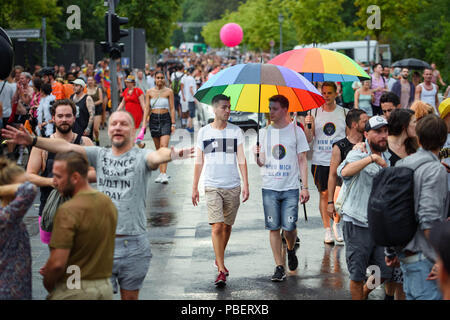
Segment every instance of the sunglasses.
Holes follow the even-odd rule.
[[[382,110],[384,114],[385,113],[390,113],[394,110],[393,109],[389,109],[387,110]]]

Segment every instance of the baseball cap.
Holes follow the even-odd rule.
[[[444,222],[438,222],[433,225],[430,231],[430,235],[429,239],[432,245],[440,257],[448,274],[450,271],[450,221],[446,221]]]
[[[376,130],[384,126],[387,126],[388,124],[387,120],[384,118],[380,116],[373,116],[366,122],[365,131]]]
[[[82,86],[83,87],[85,87],[86,84],[85,83],[83,80],[78,78],[78,79],[75,80],[71,83]]]
[[[441,119],[444,119],[450,112],[450,98],[447,98],[441,102],[439,106],[439,111]]]

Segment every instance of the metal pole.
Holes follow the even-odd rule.
[[[118,106],[118,97],[117,74],[117,67],[116,62],[115,60],[111,58],[109,68],[110,68],[111,84],[111,109],[115,112]],[[109,0],[109,7],[108,26],[109,24],[108,31],[109,29],[108,36],[108,40],[110,47],[112,44],[112,33],[111,22],[112,16],[114,13],[114,2],[113,0]]]
[[[280,55],[283,51],[283,47],[282,40],[283,42],[282,37],[282,24],[281,20],[279,24],[280,26]]]
[[[367,44],[367,65],[370,66],[370,36],[366,36]]]
[[[43,48],[43,67],[47,67],[47,49],[46,32],[46,19],[44,16],[42,19],[42,30],[43,44],[42,42]]]
[[[133,72],[134,68],[134,27],[132,27],[130,31],[131,41],[131,56],[130,67]]]

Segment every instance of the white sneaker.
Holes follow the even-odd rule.
[[[161,183],[161,180],[163,175],[161,172],[157,178],[156,178],[154,182],[157,183]]]
[[[339,223],[334,223],[333,226],[333,231],[335,239],[338,243],[343,243],[344,239],[343,238],[341,224]]]
[[[162,176],[160,182],[163,184],[168,184],[168,177],[166,173],[162,174]]]
[[[334,241],[332,235],[331,228],[326,228],[325,231],[325,237],[324,242],[327,244],[334,244]]]

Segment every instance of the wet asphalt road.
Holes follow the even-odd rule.
[[[323,243],[324,231],[318,208],[319,197],[310,173],[309,182],[311,199],[306,206],[308,221],[305,221],[302,205],[299,210],[298,231],[301,244],[297,252],[300,267],[294,272],[288,272],[286,280],[281,283],[270,282],[275,267],[269,242],[269,232],[264,229],[260,169],[255,163],[250,151],[256,140],[255,132],[246,131],[245,150],[248,163],[250,187],[250,199],[245,203],[241,204],[225,256],[225,263],[230,272],[226,287],[219,289],[213,285],[217,272],[213,265],[215,259],[210,236],[210,227],[207,221],[204,192],[200,183],[200,203],[198,207],[193,206],[191,200],[192,181],[194,165],[192,159],[181,163],[170,163],[168,167],[169,184],[163,185],[153,182],[158,173],[152,173],[147,201],[148,232],[153,256],[149,270],[140,294],[140,299],[159,300],[242,300],[288,300],[333,299],[350,300],[349,281],[345,258],[345,247],[327,245]],[[48,257],[48,247],[40,242],[37,227],[39,196],[36,196],[34,207],[30,209],[25,219],[30,234],[32,250],[33,298],[37,300],[45,299],[46,295],[39,270],[45,263]],[[179,129],[173,137],[171,145],[181,147],[191,145],[199,128],[191,135],[185,130]],[[384,298],[384,291],[382,287],[372,292],[368,299],[379,300]],[[101,133],[101,146],[108,144],[107,133],[105,129]],[[146,137],[146,148],[155,149],[148,131]],[[121,299],[117,293],[113,299]]]

